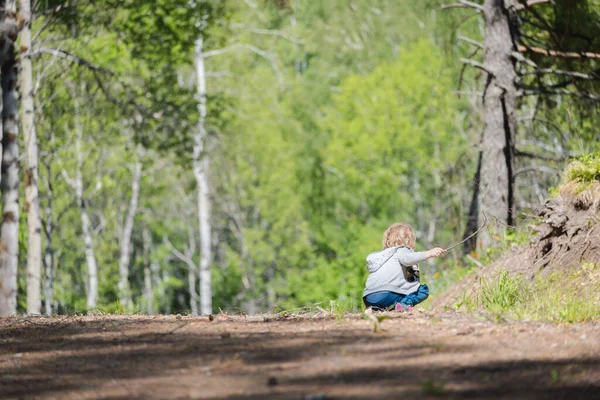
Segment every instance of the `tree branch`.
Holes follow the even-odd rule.
[[[462,84],[463,79],[467,66],[467,64],[463,64],[460,72],[457,87],[457,92],[460,96],[460,91]],[[472,53],[468,55],[469,59],[477,54],[481,49],[482,48],[476,47]]]
[[[184,262],[191,270],[195,270],[197,266],[195,264],[191,259],[176,249],[168,239],[167,236],[163,237],[163,241],[167,247],[168,247],[172,254],[180,260]]]
[[[482,70],[486,72],[491,75],[493,75],[493,73],[487,69],[484,65],[474,60],[463,58],[461,58],[460,61],[466,64],[470,65],[474,67]]]
[[[523,151],[522,151],[515,149],[515,156],[518,156],[528,158],[538,159],[546,161],[561,162],[565,161],[565,158],[557,158],[548,156],[540,155],[534,153]]]
[[[532,67],[537,68],[537,64],[523,56],[521,53],[517,52],[512,52],[511,54],[516,60],[524,63]]]
[[[101,71],[113,75],[113,72],[105,68],[95,64],[80,57],[73,55],[62,50],[44,47],[39,48],[23,55],[26,56],[33,57],[43,53],[52,55],[56,57],[62,58],[72,62],[76,64],[84,66],[92,70],[97,71]]]
[[[465,0],[459,0],[458,3],[451,4],[447,5],[441,5],[442,10],[443,9],[454,8],[473,8],[483,12],[483,6],[477,3]]]
[[[283,77],[280,71],[275,58],[271,54],[252,45],[243,43],[238,43],[230,46],[219,49],[211,50],[203,53],[203,57],[204,59],[223,54],[240,48],[248,50],[264,58],[269,61],[273,69],[277,76],[280,83],[283,82]]]
[[[458,38],[458,39],[473,45],[479,48],[483,49],[484,47],[484,45],[483,44],[472,39],[464,36],[459,35]]]
[[[82,5],[87,5],[92,4],[92,1],[80,2],[75,1],[69,2],[67,0],[67,2],[60,4],[56,6],[41,10],[35,13],[35,16],[45,15],[49,15],[57,13],[65,9],[69,8],[73,8]]]
[[[68,174],[65,169],[62,169],[61,173],[63,177],[63,178],[68,185],[69,186],[73,189],[76,187],[75,182]]]
[[[517,11],[521,11],[531,7],[535,5],[547,3],[549,3],[553,0],[531,0],[525,3],[518,3],[520,4],[514,6],[514,10]]]
[[[545,94],[552,95],[566,95],[580,98],[588,100],[600,101],[600,96],[593,93],[574,92],[566,89],[545,89],[538,89],[522,90],[517,93],[518,96],[525,96]]]
[[[549,50],[537,47],[530,47],[522,45],[518,45],[518,51],[522,53],[526,52],[530,52],[543,55],[548,57],[552,57],[568,59],[595,59],[600,60],[600,53],[584,52],[576,53],[578,52],[566,52],[553,50]]]
[[[515,177],[524,173],[531,172],[538,172],[550,174],[560,175],[560,172],[552,168],[551,168],[544,166],[531,166],[529,167],[525,167],[518,170],[514,173]]]
[[[531,71],[526,71],[521,75],[542,75],[551,74],[567,76],[581,79],[590,80],[599,80],[600,76],[596,72],[588,74],[581,73],[561,70],[556,70],[548,68],[543,69],[538,69]]]
[[[279,37],[288,41],[292,43],[300,45],[302,42],[294,37],[282,31],[278,30],[266,29],[254,28],[250,27],[240,24],[233,24],[232,26],[237,29],[242,29],[252,33],[266,35],[270,35]]]

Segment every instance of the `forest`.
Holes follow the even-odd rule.
[[[416,229],[418,249],[458,245],[444,257],[421,267],[433,293],[442,289],[472,261],[485,264],[558,189],[567,163],[577,159],[590,160],[600,152],[600,0],[589,0],[269,0],[0,0],[0,67],[2,98],[0,273],[0,316],[119,313],[210,315],[222,311],[246,314],[317,307],[361,311],[366,255],[381,248],[381,233],[393,222],[406,221]]]

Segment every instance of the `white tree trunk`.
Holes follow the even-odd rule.
[[[197,92],[199,99],[199,118],[198,131],[195,136],[195,141],[193,155],[194,172],[198,188],[198,207],[200,242],[200,264],[199,273],[200,311],[202,315],[212,314],[211,271],[211,227],[210,216],[211,208],[208,183],[209,161],[206,151],[207,133],[205,123],[207,112],[206,104],[207,100],[205,67],[203,53],[203,41],[200,37],[196,42],[195,60],[197,80]]]
[[[133,228],[139,200],[140,184],[142,172],[142,152],[141,147],[138,150],[138,159],[133,168],[132,175],[132,184],[131,188],[132,192],[129,206],[122,234],[120,250],[119,269],[119,275],[120,277],[118,285],[119,297],[121,305],[128,309],[132,307],[132,303],[131,292],[129,282],[129,267],[131,250],[130,247]]]
[[[83,194],[83,180],[82,176],[83,160],[83,156],[81,146],[83,131],[79,118],[79,109],[76,97],[74,100],[75,111],[76,139],[75,143],[76,159],[76,172],[75,179],[72,185],[75,191],[77,203],[80,207],[80,211],[84,244],[84,250],[88,273],[87,298],[87,308],[88,312],[97,308],[98,289],[97,264],[94,251],[93,244],[90,221]]]
[[[76,183],[77,201],[80,207],[82,230],[84,241],[84,249],[88,273],[88,280],[87,307],[88,311],[95,309],[97,305],[98,291],[97,264],[93,247],[93,243],[89,216],[87,210],[83,196],[83,187],[81,173],[81,169],[77,169]]]
[[[192,315],[198,315],[198,295],[196,289],[196,272],[193,268],[188,268],[188,289],[190,293],[190,307]]]
[[[37,139],[34,120],[34,95],[32,63],[31,57],[26,55],[32,47],[31,36],[31,7],[30,0],[20,0],[20,13],[24,19],[20,36],[20,50],[22,54],[20,60],[21,72],[22,125],[26,148],[25,191],[25,209],[27,213],[28,238],[27,267],[27,314],[41,314],[41,275],[42,253],[41,226],[38,190],[38,156]]]
[[[3,154],[1,166],[1,186],[3,211],[0,235],[0,316],[16,315],[17,306],[17,278],[18,256],[19,218],[19,160],[18,137],[18,95],[17,91],[18,69],[14,49],[12,47],[6,55],[4,62],[1,67],[1,76],[3,107],[2,111],[3,145]],[[12,12],[13,19],[17,4],[14,0],[5,2],[5,11],[7,15]]]

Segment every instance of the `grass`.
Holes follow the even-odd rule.
[[[420,306],[428,308],[431,303],[431,300],[437,296],[441,295],[450,287],[454,284],[475,271],[475,264],[465,264],[460,260],[456,260],[455,262],[445,263],[440,267],[440,269],[432,274],[427,272],[427,267],[421,269],[421,284],[428,284],[430,291],[430,298],[420,305]]]
[[[540,278],[535,282],[527,282],[520,276],[510,276],[507,271],[502,271],[494,280],[486,280],[482,279],[472,295],[465,294],[460,302],[455,305],[457,309],[463,309],[470,312],[483,310],[499,319],[534,320],[544,320],[560,323],[573,323],[600,320],[600,264],[584,263],[578,271],[568,274],[556,273]]]
[[[591,153],[571,162],[567,168],[565,175],[566,181],[578,181],[584,183],[600,182],[600,153]]]
[[[570,163],[565,171],[563,182],[559,188],[560,195],[569,203],[580,209],[587,209],[591,207],[597,207],[600,202],[600,153],[593,153],[575,160]]]

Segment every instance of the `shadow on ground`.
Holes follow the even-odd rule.
[[[183,321],[129,320],[104,318],[100,320],[49,324],[0,323],[0,398],[15,398],[43,396],[77,397],[78,390],[88,394],[98,390],[96,398],[164,398],[265,399],[286,398],[315,399],[346,398],[408,398],[438,396],[457,398],[598,398],[600,383],[588,375],[594,371],[600,371],[600,358],[590,353],[587,358],[528,360],[522,359],[478,361],[469,362],[469,357],[479,351],[478,339],[469,345],[406,337],[400,339],[386,335],[375,335],[362,328],[338,326],[333,322],[313,323],[310,329],[298,330],[298,322],[281,322],[250,327],[241,323],[218,324],[190,319]],[[117,390],[101,391],[107,383],[123,386],[122,395]],[[246,385],[237,391],[236,382]]]

